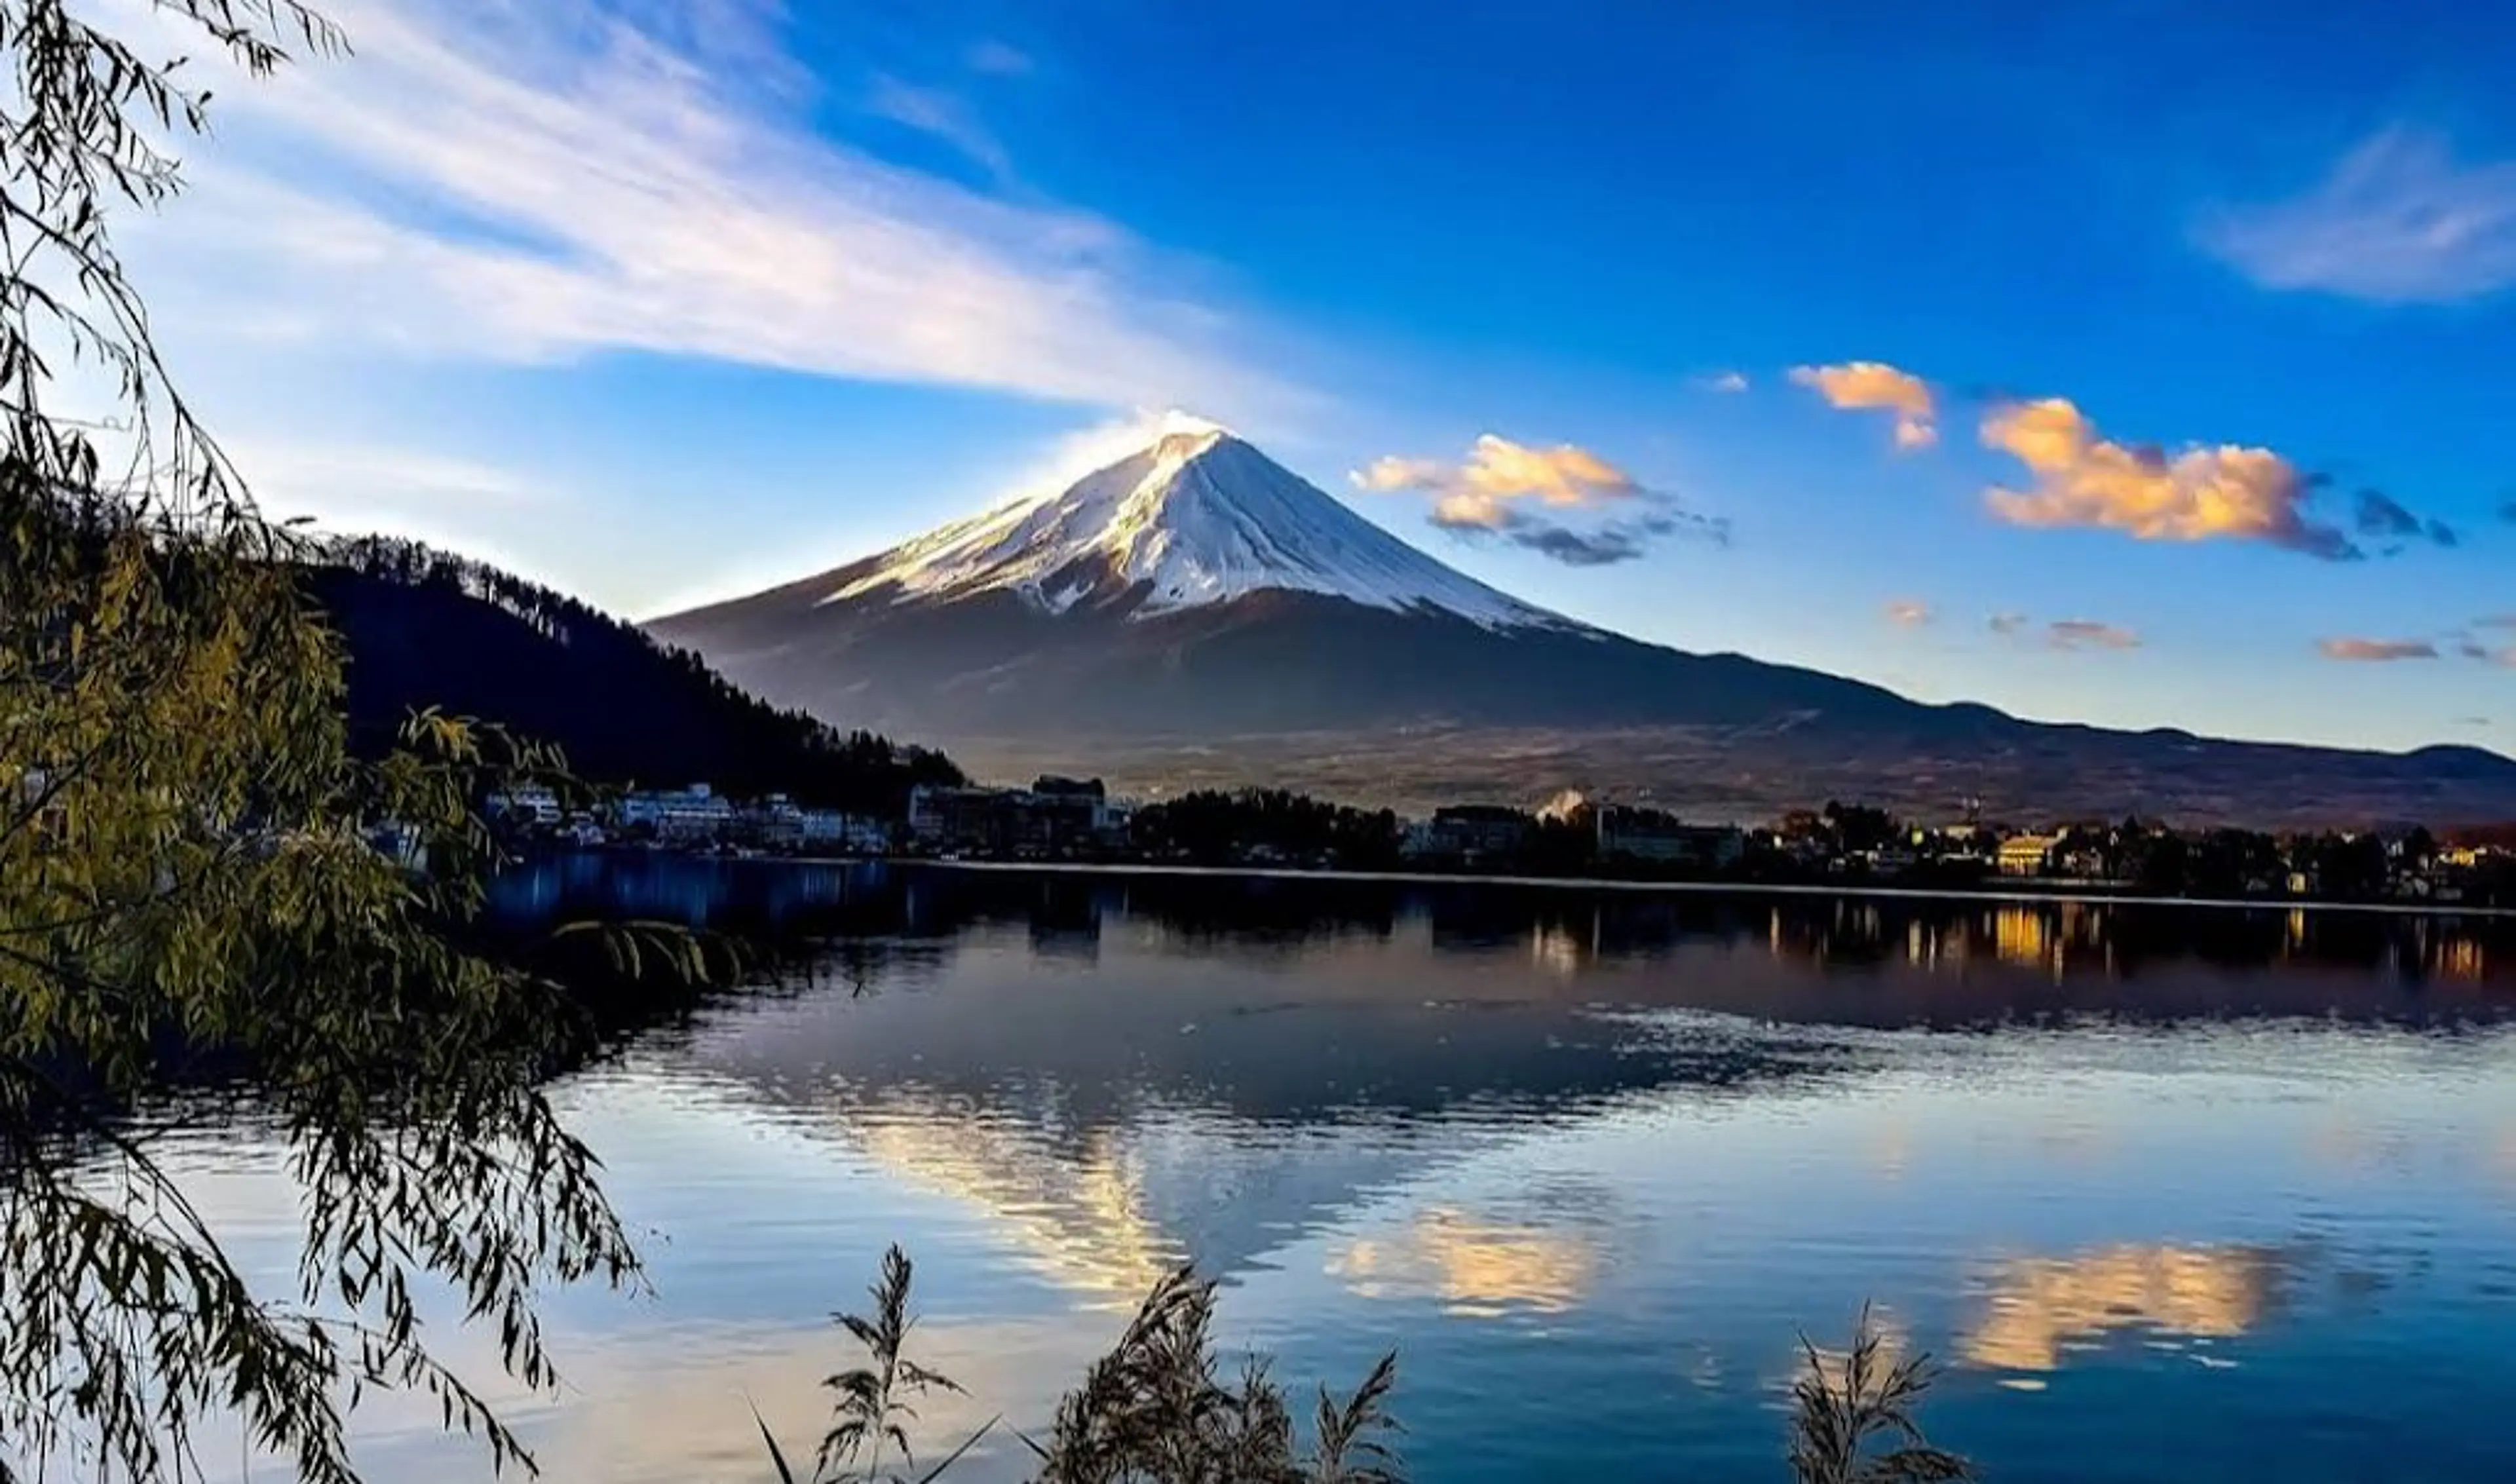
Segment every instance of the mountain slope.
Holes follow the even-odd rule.
[[[1810,714],[1891,722],[1915,708],[1887,691],[1813,672],[1643,645],[1522,603],[1461,574],[1383,531],[1237,438],[1210,432],[1174,435],[1056,493],[1016,502],[874,557],[746,599],[657,620],[649,626],[780,702],[885,726],[988,735],[1293,730],[1431,723],[1615,725],[1656,722],[1756,722]]]
[[[508,573],[408,543],[372,538],[336,544],[326,562],[307,570],[307,591],[345,639],[353,745],[371,753],[388,745],[408,711],[431,706],[502,724],[518,735],[559,745],[577,776],[594,783],[676,786],[703,780],[737,797],[781,790],[808,802],[840,807],[897,809],[912,782],[958,782],[959,773],[943,755],[896,745],[871,733],[843,734],[809,716],[773,707],[734,687],[692,656],[665,649],[636,627]]]
[[[1011,504],[880,555],[753,596],[655,620],[649,628],[777,703],[937,740],[983,767],[1082,766],[1135,786],[1270,781],[1406,803],[1474,796],[1537,797],[1564,785],[1648,789],[1724,812],[1756,813],[1838,794],[1945,811],[1966,796],[2028,812],[2141,810],[2185,818],[2481,819],[2516,815],[2516,762],[2473,748],[2439,748],[2399,756],[2028,723],[1980,704],[1927,705],[1861,682],[1734,655],[1695,655],[1592,628],[1504,596],[1397,540],[1238,440],[1212,433],[1167,439],[1059,492]]]

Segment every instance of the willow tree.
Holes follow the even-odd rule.
[[[555,991],[459,946],[493,846],[473,811],[487,775],[543,761],[463,722],[423,715],[393,756],[359,760],[346,743],[341,646],[299,591],[296,537],[265,521],[158,358],[141,295],[114,253],[113,224],[180,188],[176,147],[203,133],[205,102],[179,68],[60,0],[0,0],[0,41],[12,84],[0,107],[0,418],[7,442],[0,469],[0,1480],[69,1457],[102,1478],[193,1477],[197,1441],[230,1417],[310,1481],[354,1479],[344,1437],[348,1412],[376,1388],[422,1391],[504,1464],[524,1455],[474,1391],[424,1348],[416,1315],[441,1290],[498,1336],[509,1372],[539,1388],[554,1379],[533,1308],[552,1281],[635,1279],[637,1261],[597,1184],[595,1163],[536,1090],[562,1022]],[[205,1051],[244,1074],[303,1194],[305,1240],[296,1283],[259,1290],[232,1262],[131,1111]],[[159,18],[253,75],[344,47],[330,23],[289,0],[154,0]]]

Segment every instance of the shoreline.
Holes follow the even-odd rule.
[[[2516,919],[2516,908],[2449,904],[2299,899],[2199,898],[2100,890],[1961,889],[1862,884],[1645,880],[1606,877],[1254,867],[1216,867],[1167,863],[953,861],[912,856],[752,857],[782,864],[836,866],[862,864],[902,865],[969,871],[1228,878],[1419,885],[1478,885],[1572,891],[1740,897],[1869,898],[1893,901],[2030,905],[2082,904],[2214,911],[2350,912],[2390,916]]]

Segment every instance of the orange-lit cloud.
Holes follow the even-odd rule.
[[[1531,501],[1557,509],[1594,506],[1635,496],[1641,488],[1629,475],[1591,451],[1567,444],[1541,449],[1487,433],[1476,440],[1466,460],[1454,467],[1434,460],[1383,457],[1351,476],[1359,488],[1378,491],[1416,489],[1436,494],[1436,524],[1499,530],[1510,523],[1508,512],[1515,501]]]
[[[1888,621],[1900,627],[1915,628],[1929,625],[1936,618],[1936,611],[1929,602],[1913,599],[1902,599],[1889,602],[1882,611]]]
[[[1828,365],[1802,365],[1789,370],[1790,381],[1815,390],[1836,408],[1850,410],[1890,410],[1896,414],[1895,439],[1898,448],[1910,449],[1929,446],[1937,441],[1935,397],[1929,385],[1918,376],[1880,361],[1854,361]]]
[[[1570,566],[1603,566],[1641,556],[1655,538],[1687,532],[1727,542],[1728,523],[1691,513],[1672,495],[1644,487],[1629,474],[1590,450],[1569,444],[1539,448],[1488,433],[1478,438],[1461,463],[1385,455],[1348,476],[1357,488],[1377,492],[1415,491],[1434,495],[1431,525],[1461,535],[1499,535]],[[1632,516],[1581,529],[1538,512],[1631,508]]]
[[[2048,398],[2001,404],[1989,413],[1980,428],[1983,444],[2020,459],[2035,477],[2029,489],[1994,488],[1986,496],[1992,512],[2008,523],[2031,527],[2086,527],[2119,530],[2143,540],[2193,541],[2221,538],[2257,540],[2328,559],[2351,559],[2363,554],[2339,528],[2313,518],[2307,509],[2315,485],[2290,462],[2269,449],[2235,445],[2196,446],[2171,455],[2156,447],[2131,445],[2102,438],[2086,415],[2066,398]]]
[[[2319,640],[2316,646],[2325,658],[2341,661],[2377,662],[2435,659],[2441,656],[2435,643],[2425,640],[2392,640],[2356,637],[2332,637]]]

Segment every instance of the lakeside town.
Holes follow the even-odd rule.
[[[1168,865],[1263,869],[1441,872],[1946,890],[2036,889],[2281,901],[2389,903],[2449,909],[2516,907],[2516,830],[2438,834],[2426,829],[2272,833],[2226,827],[2181,828],[2161,821],[2050,821],[2025,826],[1989,819],[1969,802],[1942,821],[1906,820],[1869,806],[1832,802],[1759,826],[1691,822],[1644,803],[1610,803],[1568,791],[1533,811],[1489,804],[1447,805],[1419,820],[1338,805],[1279,790],[1204,791],[1147,801],[1114,796],[1102,781],[1044,776],[1022,787],[916,784],[895,817],[805,805],[780,792],[738,801],[703,784],[567,801],[550,787],[522,787],[492,800],[491,814],[519,840],[570,847],[780,857],[897,858],[1050,865]]]

